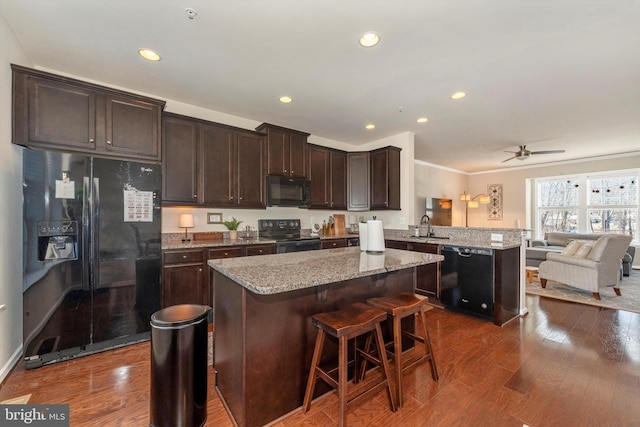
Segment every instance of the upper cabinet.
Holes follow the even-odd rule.
[[[170,113],[165,113],[163,117],[163,205],[168,206],[194,205],[212,207],[266,208],[264,197],[266,146],[264,134]]]
[[[161,113],[166,103],[162,101],[96,85],[81,81],[19,66],[13,64],[13,143],[31,147],[77,152],[100,156],[157,161],[161,159],[160,141],[161,127]]]
[[[303,178],[307,178],[306,161],[307,138],[309,134],[265,123],[264,123],[255,130],[267,134],[267,174],[281,176]]]
[[[349,152],[347,156],[348,171],[347,180],[348,210],[357,211],[365,211],[369,210],[370,204],[370,156],[369,152]]]
[[[347,189],[346,185],[347,175],[347,153],[345,152],[320,146],[308,144],[309,164],[309,178],[311,182],[311,199],[310,208],[343,209],[347,209]]]
[[[370,210],[381,210],[385,209],[394,210],[401,210],[400,197],[400,148],[391,146],[375,150],[370,152],[371,201]]]

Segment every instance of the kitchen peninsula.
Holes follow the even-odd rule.
[[[358,247],[269,255],[258,257],[209,260],[214,293],[214,363],[217,391],[238,426],[261,426],[301,406],[316,335],[316,331],[309,318],[316,313],[333,311],[351,303],[404,291],[413,292],[417,266],[443,261],[442,255],[387,249],[383,254],[371,255],[360,251]],[[318,394],[328,391],[318,384]]]

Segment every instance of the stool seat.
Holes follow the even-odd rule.
[[[403,395],[403,385],[402,376],[403,370],[423,360],[430,360],[432,376],[435,381],[439,379],[430,339],[426,325],[426,317],[425,313],[433,308],[428,302],[428,298],[410,293],[406,292],[388,296],[368,299],[367,304],[384,311],[391,316],[393,324],[393,341],[384,345],[387,347],[393,347],[392,355],[395,363],[395,372],[396,400],[398,407],[402,407]],[[402,337],[410,338],[415,342],[423,343],[425,347],[425,353],[420,357],[405,365],[402,355]],[[423,336],[421,337],[409,331],[402,330],[402,319],[416,314],[420,317],[423,329],[422,330]],[[363,378],[366,371],[366,360],[359,375]]]
[[[317,336],[304,398],[303,407],[304,413],[309,410],[315,387],[316,381],[319,377],[338,391],[339,410],[338,421],[340,427],[346,425],[346,416],[347,404],[373,393],[383,387],[387,389],[392,411],[396,411],[395,395],[392,384],[393,378],[390,371],[380,324],[388,317],[386,312],[362,303],[355,303],[337,311],[317,314],[312,316],[312,324],[319,329]],[[348,344],[350,339],[355,339],[367,333],[367,343],[375,339],[377,347],[377,353],[365,352],[355,346],[355,357],[361,357],[365,360],[381,367],[382,373],[382,380],[367,384],[356,384],[358,377],[354,375],[353,388],[349,393],[347,385],[348,375]],[[326,334],[338,338],[338,369],[327,370],[319,366],[321,360]],[[337,379],[334,377],[337,370]]]
[[[345,336],[350,338],[371,330],[374,328],[375,324],[379,324],[387,318],[386,312],[363,303],[356,303],[337,311],[317,314],[312,316],[312,324],[317,327],[324,330],[328,334],[337,338]]]

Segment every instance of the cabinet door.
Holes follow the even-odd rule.
[[[369,210],[369,202],[370,184],[369,173],[370,161],[368,152],[360,153],[348,153],[347,158],[347,184],[348,210],[359,211],[364,211]]]
[[[120,96],[106,95],[106,151],[111,153],[124,155],[128,157],[144,158],[151,160],[160,160],[160,135],[161,109],[158,105],[131,98]]]
[[[215,206],[231,206],[236,205],[236,166],[235,137],[235,131],[224,127],[211,125],[202,125],[201,162],[201,183],[202,193],[200,203],[204,205]]]
[[[430,264],[418,266],[417,271],[416,293],[426,295],[435,299],[440,299],[440,262]],[[410,242],[407,247],[409,250],[426,253],[439,254],[440,252],[440,246],[436,244],[424,243],[416,243]]]
[[[371,176],[371,209],[400,209],[400,153],[398,148],[394,147],[388,147],[383,149],[375,150],[370,153]]]
[[[261,208],[266,208],[265,195],[265,181],[266,177],[265,168],[266,146],[263,137],[255,134],[242,132],[237,132],[237,204],[242,207]]]
[[[329,185],[328,181],[329,165],[329,150],[325,148],[317,146],[308,146],[309,160],[309,176],[311,183],[311,198],[310,207],[321,208],[329,208]]]
[[[97,97],[96,92],[69,84],[28,76],[28,140],[24,143],[35,143],[36,146],[42,143],[54,148],[80,150],[90,152],[96,150],[96,107]],[[20,79],[15,75],[13,79]],[[14,121],[20,118],[14,117]],[[13,114],[18,115],[18,111]]]
[[[211,306],[212,304],[210,292],[203,271],[203,263],[197,264],[188,264],[165,266],[163,269],[163,307],[180,304],[199,304]]]
[[[289,176],[290,172],[289,167],[289,133],[279,129],[273,128],[268,128],[267,149],[267,175]]]
[[[307,133],[305,134],[294,132],[290,132],[289,153],[289,158],[290,164],[289,175],[292,177],[303,178],[307,178],[306,163]]]
[[[385,240],[385,247],[387,248],[396,249],[407,250],[408,245],[407,242],[402,241],[390,240]]]
[[[163,117],[163,157],[162,161],[163,169],[163,188],[162,201],[164,205],[179,204],[186,204],[191,205],[197,203],[197,179],[199,166],[197,161],[198,157],[198,150],[199,124],[188,120],[167,116]]]
[[[347,156],[345,152],[331,150],[330,155],[330,186],[331,190],[330,197],[330,206],[334,209],[347,209],[347,189],[346,185],[347,177]]]

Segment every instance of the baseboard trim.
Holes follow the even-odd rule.
[[[14,352],[7,362],[2,367],[0,370],[0,384],[3,384],[6,378],[12,370],[21,359],[23,351],[23,346],[21,343],[18,348]]]

